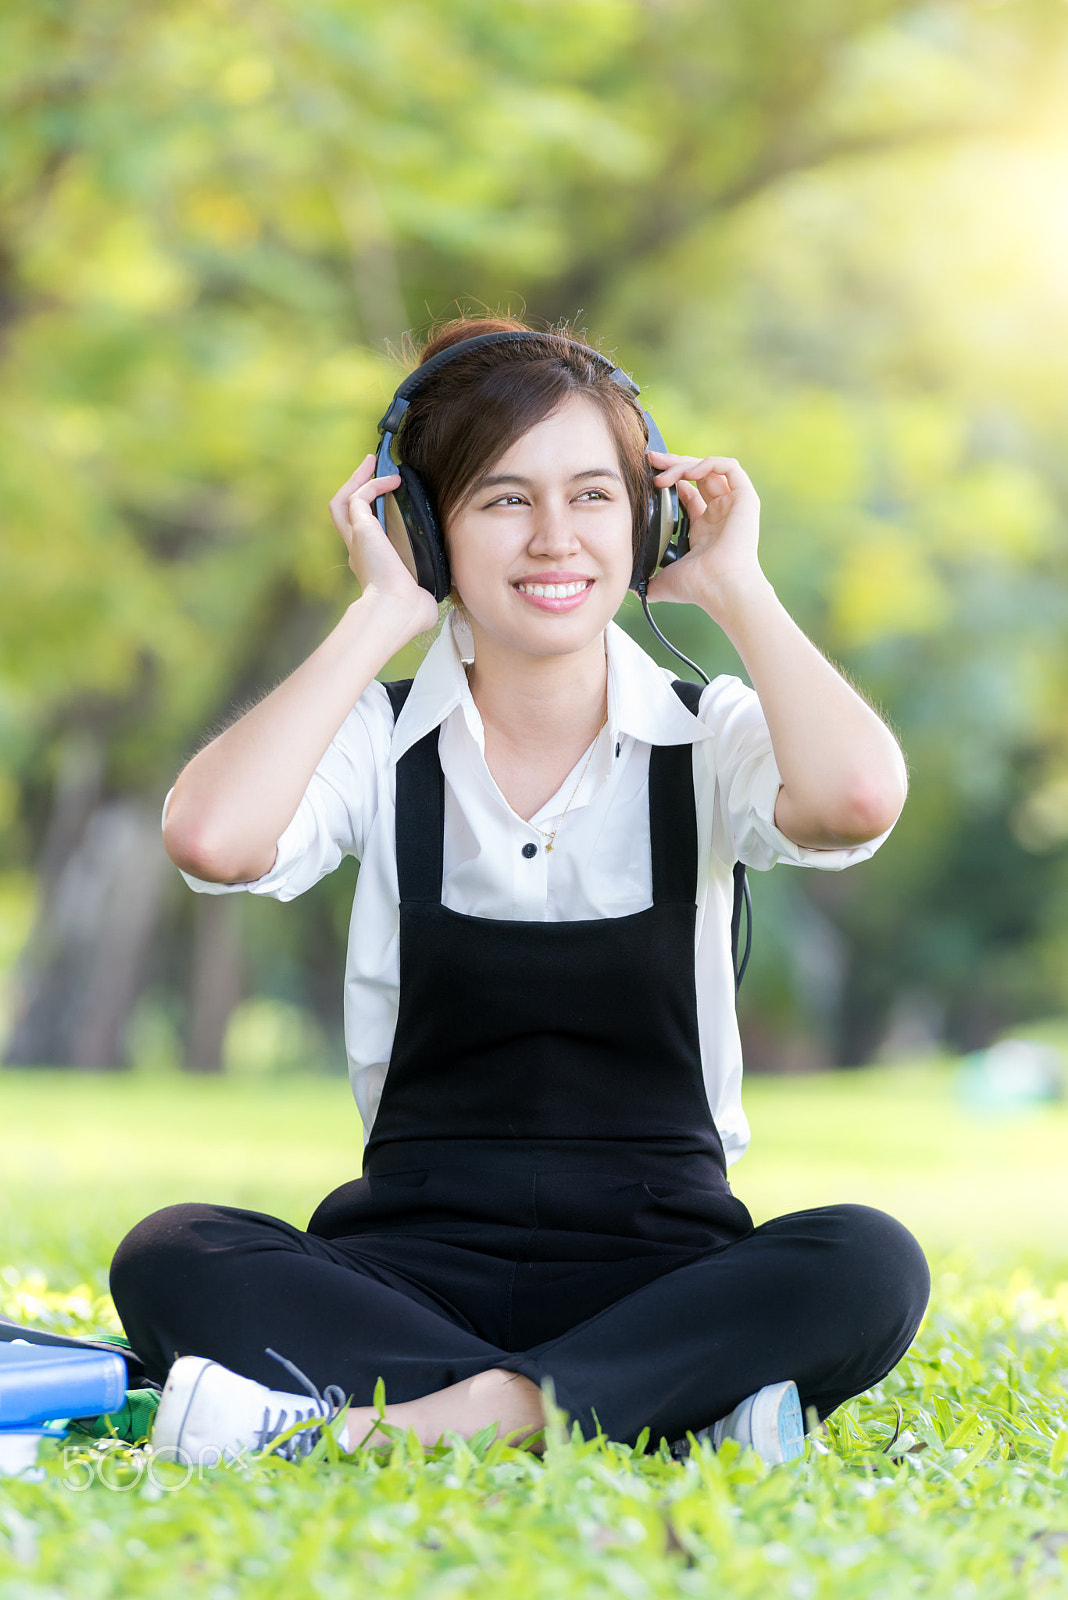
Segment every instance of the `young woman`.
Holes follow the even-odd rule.
[[[758,565],[758,498],[737,461],[647,450],[649,424],[622,373],[572,338],[497,319],[452,323],[436,336],[387,416],[401,473],[369,455],[330,503],[361,592],[323,643],[287,681],[200,752],[179,776],[166,812],[166,847],[197,890],[296,896],[351,853],[361,859],[346,970],[346,1028],[353,1087],[368,1138],[363,1175],[324,1199],[305,1232],[272,1217],[205,1203],[170,1207],[137,1226],[115,1257],[112,1292],[133,1347],[165,1388],[153,1442],[208,1460],[265,1442],[299,1417],[323,1415],[348,1396],[347,1443],[374,1436],[374,1384],[384,1379],[387,1419],[433,1444],[447,1429],[469,1436],[490,1423],[517,1441],[538,1434],[544,1384],[582,1428],[631,1442],[648,1426],[654,1444],[708,1428],[780,1461],[802,1449],[802,1413],[824,1415],[889,1372],[914,1338],[930,1286],[920,1247],[896,1221],[867,1207],[832,1205],[757,1226],[727,1185],[726,1166],[747,1148],[729,932],[733,863],[841,868],[870,854],[895,821],[905,796],[905,767],[893,735],[793,624]],[[631,584],[642,581],[657,505],[673,487],[689,520],[689,551],[648,581],[650,599],[698,604],[731,638],[755,687],[720,677],[688,708],[665,673],[611,621]],[[437,623],[436,599],[415,580],[438,523],[455,605],[407,694],[374,678],[400,647]],[[419,535],[410,546],[394,520],[393,495]]]

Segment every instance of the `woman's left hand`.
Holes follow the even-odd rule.
[[[735,459],[712,456],[697,458],[649,450],[648,455],[658,488],[675,485],[689,520],[689,552],[679,560],[657,571],[647,586],[649,600],[695,603],[722,624],[739,595],[755,582],[764,582],[758,560],[759,500],[751,481]]]
[[[757,560],[759,500],[745,472],[734,459],[685,457],[649,451],[657,485],[676,484],[690,521],[690,552],[651,578],[647,593],[651,599],[697,603],[723,629],[738,652],[760,700],[782,782],[773,813],[778,827],[799,846],[820,849],[852,846],[874,838],[891,826],[903,805],[907,782],[903,758],[892,733],[799,629],[777,599]]]

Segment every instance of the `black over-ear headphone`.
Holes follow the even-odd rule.
[[[374,500],[375,515],[418,584],[430,591],[440,603],[449,594],[452,582],[437,510],[420,478],[394,451],[394,441],[412,396],[434,372],[462,353],[491,345],[546,339],[535,331],[513,330],[477,336],[452,345],[415,369],[400,386],[380,422],[375,476],[401,475],[400,488]],[[650,469],[647,500],[641,512],[637,558],[629,586],[644,596],[644,586],[659,567],[677,559],[687,551],[688,520],[674,488],[658,489]],[[598,352],[569,340],[570,347],[598,363],[623,390],[636,397],[641,391],[629,375]],[[662,436],[650,413],[642,411],[650,449],[666,451]]]

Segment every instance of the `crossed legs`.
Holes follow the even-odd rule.
[[[632,1443],[647,1425],[654,1441],[708,1426],[766,1383],[795,1379],[804,1405],[823,1416],[891,1371],[915,1335],[930,1291],[926,1265],[916,1240],[894,1220],[865,1206],[828,1207],[774,1219],[738,1241],[687,1259],[547,1341],[514,1351],[483,1338],[446,1281],[421,1278],[409,1259],[392,1269],[380,1248],[361,1259],[361,1239],[325,1241],[268,1216],[221,1207],[187,1204],[156,1213],[126,1236],[112,1266],[112,1291],[127,1333],[152,1376],[161,1379],[178,1355],[199,1354],[276,1389],[283,1373],[264,1352],[269,1345],[297,1363],[320,1388],[335,1382],[354,1398],[350,1438],[354,1444],[374,1423],[370,1401],[377,1378],[385,1379],[388,1422],[414,1430],[429,1444],[449,1429],[469,1436],[494,1420],[502,1433],[522,1437],[542,1426],[540,1384],[551,1378],[560,1405],[590,1434],[599,1426],[610,1436]],[[487,1263],[487,1294],[510,1293],[506,1265]]]

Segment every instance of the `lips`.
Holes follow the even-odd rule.
[[[562,575],[547,575],[543,578],[523,580],[513,585],[513,589],[525,603],[543,611],[559,613],[579,608],[593,588],[594,580],[583,577],[569,577]]]

